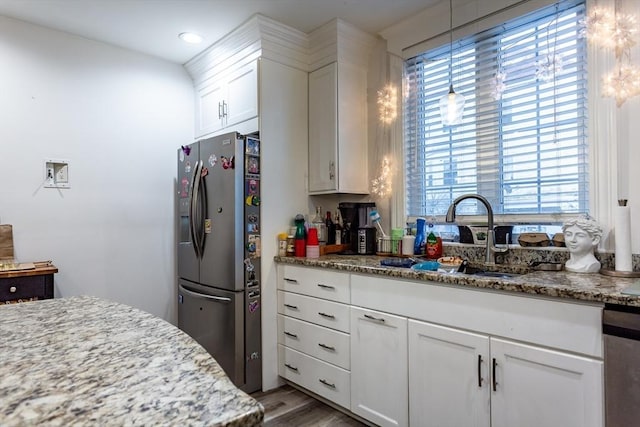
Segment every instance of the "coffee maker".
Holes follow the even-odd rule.
[[[362,255],[371,254],[375,254],[376,246],[376,230],[370,218],[370,213],[376,209],[375,202],[340,202],[338,207],[342,216],[346,239],[343,243],[349,245],[349,249],[343,252],[343,254],[358,254]]]

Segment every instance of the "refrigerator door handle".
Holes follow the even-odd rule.
[[[191,186],[191,197],[189,213],[191,237],[195,253],[197,258],[201,258],[201,252],[199,244],[198,232],[197,228],[199,224],[194,217],[197,210],[200,181],[202,162],[198,161],[195,166]]]
[[[219,302],[227,303],[231,302],[231,298],[214,296],[212,295],[203,294],[198,292],[191,291],[185,288],[181,285],[179,285],[179,287],[180,291],[195,297],[207,299]]]
[[[207,216],[207,190],[205,178],[206,174],[203,174],[204,169],[204,164],[202,160],[200,160],[200,165],[199,182],[197,190],[197,197],[196,206],[198,210],[198,222],[196,227],[199,232],[198,239],[199,239],[198,243],[200,255],[200,259],[204,257],[206,233],[205,228],[205,223]]]

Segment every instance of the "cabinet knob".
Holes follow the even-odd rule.
[[[18,290],[17,289],[15,286],[11,286],[9,289],[9,292],[14,293]]]

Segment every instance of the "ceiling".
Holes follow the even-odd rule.
[[[338,17],[370,33],[375,34],[433,4],[438,0],[0,0],[0,15],[21,20],[144,53],[180,64],[184,63],[244,22],[254,14],[259,13],[307,33],[334,18]],[[194,32],[204,36],[204,42],[197,46],[189,45],[178,39],[177,34],[186,31]]]

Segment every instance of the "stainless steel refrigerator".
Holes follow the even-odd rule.
[[[260,142],[256,135],[246,136],[234,132],[196,142],[178,149],[177,199],[178,203],[178,326],[197,341],[213,356],[236,386],[249,393],[260,390],[262,385],[260,277]]]

